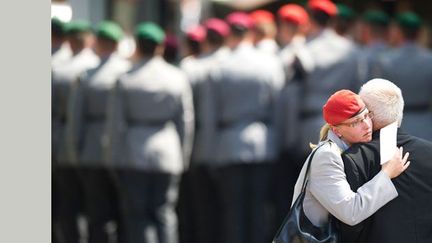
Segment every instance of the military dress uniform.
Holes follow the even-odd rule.
[[[130,68],[130,63],[124,60],[114,53],[107,56],[101,57],[102,59],[99,66],[86,72],[82,79],[74,85],[71,97],[70,113],[67,132],[69,149],[78,162],[79,172],[79,178],[82,185],[84,196],[84,211],[88,221],[88,234],[89,242],[109,242],[109,235],[106,229],[108,222],[113,221],[117,224],[117,235],[119,234],[120,228],[118,217],[118,209],[115,185],[109,169],[103,159],[102,146],[102,140],[106,124],[106,117],[108,97],[118,77]],[[98,38],[103,38],[115,41],[119,41],[121,37],[121,29],[115,23],[109,22],[102,22],[99,26],[97,32]]]
[[[229,50],[225,47],[221,47],[212,52],[202,55],[196,59],[192,66],[191,63],[183,67],[192,86],[195,116],[195,133],[191,156],[191,166],[188,172],[190,176],[186,179],[190,190],[190,199],[189,203],[191,222],[193,228],[191,229],[194,239],[198,242],[218,243],[220,234],[218,226],[220,223],[220,205],[218,200],[215,182],[215,165],[212,161],[213,155],[213,148],[210,143],[206,143],[206,136],[208,136],[203,128],[204,116],[207,114],[202,105],[202,101],[206,96],[204,89],[208,87],[209,75],[212,69],[217,67],[229,57]]]
[[[51,39],[52,37],[51,46],[51,67],[54,68],[62,64],[71,58],[72,54],[68,44],[65,40],[65,23],[64,23],[60,20],[55,17],[51,19]]]
[[[269,181],[269,163],[274,162],[277,154],[277,143],[275,127],[275,105],[277,97],[283,82],[283,72],[282,65],[274,58],[255,49],[251,43],[243,42],[233,49],[227,60],[211,72],[210,77],[202,103],[203,119],[202,127],[205,139],[212,149],[211,154],[211,163],[218,167],[217,176],[217,186],[220,193],[222,212],[222,242],[265,242],[267,229],[262,226],[267,224],[265,211]]]
[[[76,219],[81,210],[82,196],[81,188],[77,173],[77,159],[67,148],[68,143],[66,133],[66,129],[70,104],[71,87],[80,79],[82,74],[87,70],[96,67],[99,63],[99,58],[95,55],[91,49],[85,48],[78,53],[71,57],[68,61],[57,67],[52,67],[52,161],[56,171],[54,180],[57,184],[58,202],[57,210],[58,214],[58,223],[54,222],[56,230],[59,229],[58,237],[62,237],[65,242],[77,242],[79,238]],[[90,25],[86,24],[71,22],[69,28],[78,31],[89,31]]]
[[[122,210],[128,242],[177,242],[177,220],[175,209],[177,198],[180,174],[187,168],[192,144],[193,128],[193,106],[191,89],[186,77],[181,71],[167,63],[159,55],[149,58],[143,58],[126,74],[120,78],[116,85],[111,99],[109,103],[109,115],[106,152],[108,160],[116,168],[120,188],[122,192]],[[152,228],[158,239],[151,241]]]
[[[93,69],[88,70],[81,80],[74,85],[71,97],[69,121],[67,124],[68,148],[77,160],[79,168],[79,178],[82,184],[84,196],[84,211],[88,221],[88,238],[89,242],[95,242],[99,243],[108,242],[110,236],[106,230],[107,224],[111,221],[115,222],[117,227],[117,237],[120,233],[121,227],[118,217],[118,202],[117,193],[111,170],[104,161],[102,145],[104,133],[106,127],[108,98],[115,83],[119,76],[125,73],[132,66],[129,62],[118,56],[114,51],[106,56],[101,56],[101,61],[99,66]],[[122,37],[122,32],[120,28],[116,23],[105,21],[100,23],[97,32],[97,36],[105,41],[109,40],[117,43]]]
[[[360,82],[364,83],[374,78],[381,78],[383,75],[383,61],[387,56],[391,49],[387,42],[385,41],[384,37],[388,28],[390,22],[390,18],[385,12],[378,10],[368,10],[363,14],[362,19],[365,28],[371,32],[369,39],[365,45],[361,50],[360,55],[360,62],[359,66],[360,74]],[[379,30],[382,30],[381,36],[373,36],[379,33],[373,33]]]

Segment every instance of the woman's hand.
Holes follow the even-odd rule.
[[[407,161],[409,155],[408,151],[402,159],[403,152],[403,148],[401,147],[396,150],[396,151],[391,160],[390,160],[382,165],[382,170],[392,179],[398,176],[404,171],[407,169],[410,164],[410,161]]]

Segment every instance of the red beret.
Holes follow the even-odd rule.
[[[244,28],[248,29],[252,28],[254,24],[252,19],[249,15],[244,12],[240,12],[234,12],[228,15],[226,18],[227,23],[231,25],[235,25],[240,26]]]
[[[323,115],[324,119],[328,124],[333,125],[337,125],[350,118],[356,115],[365,108],[365,104],[358,95],[349,90],[344,89],[334,93],[334,94],[330,96],[326,103],[323,107]]]
[[[188,29],[186,33],[187,38],[194,41],[198,42],[202,42],[205,39],[206,35],[206,31],[204,27],[200,25],[199,25]]]
[[[228,24],[224,21],[220,19],[216,18],[211,18],[206,21],[205,21],[204,25],[207,30],[211,30],[215,32],[224,37],[225,37],[229,34],[230,30]]]
[[[306,24],[309,20],[308,14],[302,6],[295,4],[287,4],[283,6],[278,10],[278,12],[279,18],[284,21],[291,22],[295,24],[300,25]]]
[[[310,0],[308,3],[308,7],[313,10],[316,10],[324,12],[330,16],[335,16],[337,13],[337,7],[332,1],[328,0]]]
[[[264,10],[257,10],[250,13],[250,17],[251,17],[255,24],[268,23],[273,23],[274,21],[274,17],[272,13],[268,11]]]

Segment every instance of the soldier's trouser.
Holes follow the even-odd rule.
[[[78,229],[77,220],[80,213],[82,213],[82,202],[83,198],[82,189],[78,176],[76,167],[68,166],[60,166],[56,169],[57,195],[57,204],[56,208],[57,214],[56,218],[58,219],[54,226],[58,231],[58,241],[64,243],[76,243],[79,241],[80,237]]]
[[[179,238],[179,243],[199,243],[196,238],[196,234],[198,233],[196,222],[194,219],[194,214],[195,210],[192,199],[192,183],[193,171],[194,170],[190,169],[183,173],[181,177],[179,188],[179,196],[177,205],[176,209],[178,216]]]
[[[221,223],[221,210],[220,193],[217,188],[216,179],[216,169],[205,165],[201,165],[191,169],[191,182],[192,192],[193,220],[195,228],[197,242],[199,243],[203,242],[208,243],[218,243],[222,242],[220,238],[222,234]]]
[[[157,243],[178,243],[177,216],[175,210],[178,196],[179,180],[179,176],[165,173],[151,172],[128,170],[118,170],[118,179],[121,198],[121,212],[125,225],[124,231],[127,243]]]
[[[110,172],[105,168],[99,167],[93,168],[82,168],[79,172],[80,180],[82,181],[84,196],[84,212],[88,220],[88,243],[105,243],[110,242],[110,238],[116,239],[121,232],[122,226],[120,225],[119,214],[119,206],[117,192],[112,176],[110,176]],[[116,228],[114,232],[108,230],[108,223],[115,223]]]
[[[223,238],[221,242],[228,243],[263,243],[271,241],[267,227],[269,224],[267,214],[269,207],[268,199],[269,173],[269,164],[265,163],[255,164],[257,163],[251,163],[247,164],[239,164],[226,166],[219,169],[217,179],[218,186],[221,193],[222,211],[222,224],[223,228],[222,235]]]

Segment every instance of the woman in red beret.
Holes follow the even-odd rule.
[[[383,165],[381,171],[372,179],[359,188],[356,192],[352,191],[346,179],[341,153],[352,144],[357,143],[370,142],[372,133],[372,115],[358,95],[348,90],[339,90],[331,96],[323,107],[323,116],[326,123],[321,130],[319,144],[315,146],[316,152],[311,161],[303,206],[305,214],[315,226],[321,226],[327,223],[330,214],[348,225],[354,225],[366,219],[384,205],[398,196],[396,189],[391,180],[401,174],[409,166],[408,153],[402,158],[402,148],[397,150],[392,159]],[[295,186],[293,199],[296,199],[300,193],[306,171],[307,163],[305,163]]]

